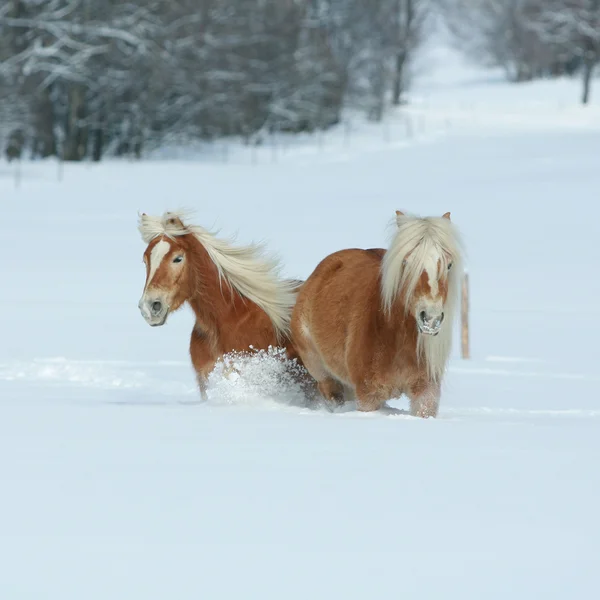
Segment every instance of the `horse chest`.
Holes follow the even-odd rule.
[[[421,370],[417,364],[416,360],[411,360],[406,354],[404,350],[399,350],[388,357],[381,369],[382,375],[390,389],[394,392],[394,395],[402,395],[410,385],[412,381],[421,376]]]

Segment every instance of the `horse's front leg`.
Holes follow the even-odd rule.
[[[207,390],[208,376],[214,367],[215,363],[211,346],[207,338],[201,330],[195,328],[192,332],[190,343],[190,354],[193,366],[196,373],[196,377],[202,401],[206,402],[208,398]]]
[[[411,390],[407,394],[410,401],[410,415],[425,418],[436,417],[438,413],[439,405],[441,394],[441,389],[439,384],[428,382],[428,383],[413,386]]]
[[[198,386],[200,392],[201,398],[203,402],[208,402],[207,385],[207,379],[202,373],[197,373],[196,375]]]
[[[388,390],[386,388],[366,383],[364,379],[361,378],[361,383],[354,386],[354,390],[356,398],[357,409],[362,412],[369,412],[379,410],[389,398]]]

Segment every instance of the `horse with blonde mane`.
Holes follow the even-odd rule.
[[[143,240],[147,245],[143,257],[146,269],[144,290],[138,306],[145,320],[152,326],[163,326],[168,316],[187,302],[195,313],[195,324],[191,333],[190,352],[202,399],[207,400],[207,378],[217,362],[225,354],[232,351],[267,350],[269,346],[285,348],[288,359],[298,358],[289,335],[291,315],[301,281],[279,279],[279,262],[263,256],[263,247],[256,245],[236,247],[200,226],[184,224],[183,214],[168,212],[161,217],[141,214],[138,227]]]
[[[323,259],[301,288],[292,314],[291,330],[296,348],[306,368],[318,384],[319,391],[328,402],[340,404],[353,395],[360,411],[379,410],[386,401],[406,393],[410,402],[410,415],[422,417],[436,417],[438,412],[442,381],[451,349],[453,324],[461,269],[460,239],[448,212],[441,217],[413,217],[397,211],[395,233],[388,249],[348,249],[335,252]]]

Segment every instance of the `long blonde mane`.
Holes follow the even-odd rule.
[[[409,300],[413,295],[422,273],[428,263],[440,260],[442,273],[447,269],[450,261],[453,267],[448,272],[448,291],[447,300],[444,306],[445,323],[436,337],[419,333],[417,344],[418,357],[425,360],[430,378],[436,382],[440,381],[445,371],[452,345],[452,336],[461,276],[463,272],[462,259],[462,244],[458,231],[449,219],[441,217],[426,217],[422,218],[399,213],[396,218],[396,231],[382,262],[381,292],[384,311],[389,315],[399,296],[403,298],[405,311],[409,311]]]
[[[279,337],[289,335],[291,314],[296,301],[298,282],[282,279],[279,275],[281,267],[279,261],[272,257],[266,256],[265,247],[261,244],[254,244],[236,247],[200,226],[185,224],[186,212],[167,212],[161,216],[139,215],[138,228],[144,242],[149,243],[158,236],[174,237],[192,234],[203,246],[217,269],[220,278],[243,297],[255,303],[268,315]]]

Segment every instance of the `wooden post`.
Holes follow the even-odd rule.
[[[465,271],[463,277],[462,283],[461,304],[461,354],[463,359],[470,359],[469,338],[469,289],[468,272]]]
[[[15,171],[15,187],[18,188],[20,187],[21,179],[21,158],[18,157],[16,160]]]
[[[345,120],[344,123],[344,146],[348,147],[350,146],[351,136],[351,124],[349,120]]]

